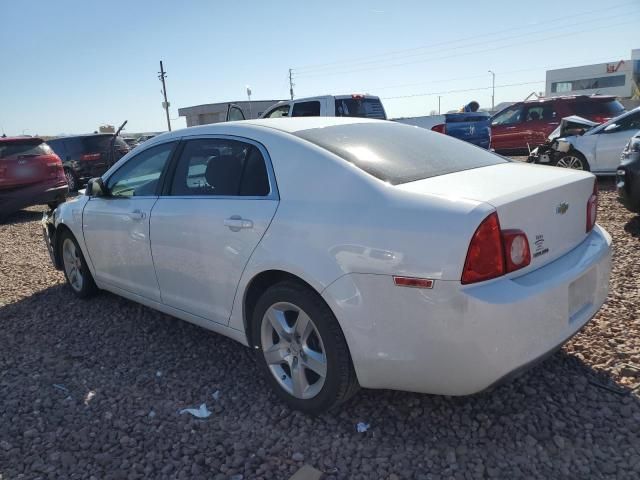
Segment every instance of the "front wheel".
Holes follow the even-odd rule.
[[[80,298],[86,298],[95,294],[98,290],[80,248],[72,234],[65,230],[61,235],[59,242],[60,251],[64,273],[68,284],[75,295]]]
[[[320,413],[348,400],[359,388],[345,338],[337,321],[330,309],[316,292],[296,282],[286,281],[267,289],[258,301],[253,316],[253,337],[259,343],[258,362],[269,383],[277,395],[293,408],[309,413]]]
[[[563,168],[576,169],[576,170],[589,171],[589,165],[585,157],[580,153],[576,151],[570,151],[555,162],[555,166]]]

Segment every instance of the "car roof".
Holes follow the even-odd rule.
[[[44,140],[38,137],[24,136],[19,136],[17,137],[0,137],[0,142],[8,143],[19,142],[25,142],[40,143],[44,141]]]
[[[92,137],[107,136],[112,136],[115,134],[107,133],[91,133],[87,134],[84,134],[72,135],[56,137],[55,139],[50,139],[53,140],[67,139],[82,138]]]
[[[607,95],[575,95],[571,96],[562,96],[546,97],[535,99],[528,100],[523,102],[524,104],[543,103],[554,101],[564,101],[569,102],[582,100],[599,101],[608,101],[617,99],[615,96]]]

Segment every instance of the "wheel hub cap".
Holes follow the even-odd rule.
[[[282,388],[290,394],[297,398],[306,399],[312,398],[318,394],[323,387],[327,372],[327,363],[324,346],[317,328],[309,316],[297,306],[287,302],[280,302],[271,306],[266,312],[262,320],[261,331],[261,341],[263,354],[272,374]]]

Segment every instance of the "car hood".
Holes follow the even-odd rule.
[[[585,131],[599,125],[598,123],[576,115],[572,115],[561,119],[559,126],[548,136],[548,142],[558,138],[567,136],[570,130],[579,129],[585,129]]]

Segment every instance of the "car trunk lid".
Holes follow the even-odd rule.
[[[582,242],[586,238],[587,204],[593,192],[595,178],[592,174],[551,167],[512,162],[467,170],[404,184],[396,186],[409,192],[434,194],[447,197],[481,201],[496,207],[502,230],[511,229],[522,230],[527,236],[531,252],[531,264],[516,274],[537,268],[558,258]]]

